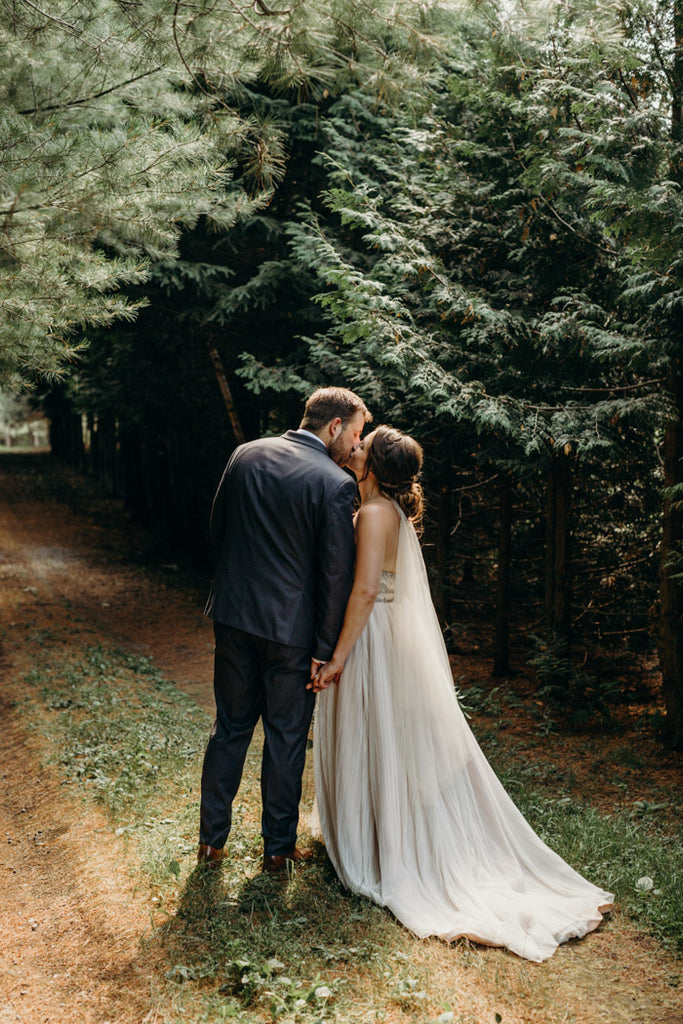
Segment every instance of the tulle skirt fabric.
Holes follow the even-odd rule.
[[[314,751],[317,812],[327,852],[343,885],[385,907],[419,937],[436,936],[450,940],[462,935],[487,945],[504,946],[528,960],[543,962],[567,939],[582,936],[596,927],[613,896],[584,879],[540,840],[507,795],[477,744],[456,699],[450,666],[432,604],[418,541],[410,523],[402,518],[394,601],[389,574],[383,574],[383,590],[347,663],[340,682],[319,695],[315,718]]]

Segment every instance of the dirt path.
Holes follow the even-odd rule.
[[[148,656],[203,707],[211,708],[211,630],[201,614],[201,598],[196,588],[180,589],[173,569],[151,569],[139,563],[144,536],[125,522],[117,505],[88,492],[76,475],[52,464],[50,457],[11,455],[0,459],[0,902],[0,1022],[98,1022],[141,1022],[147,1018],[156,965],[140,953],[140,941],[149,928],[149,910],[135,888],[135,872],[104,814],[66,794],[52,772],[41,767],[42,742],[12,706],[24,698],[19,677],[31,667],[29,638],[42,637],[42,644],[53,644],[62,656],[86,643],[111,642]]]
[[[5,456],[0,461],[0,581],[2,585],[1,623],[14,631],[49,629],[59,644],[100,641],[118,643],[130,650],[152,656],[161,669],[187,690],[201,706],[212,707],[211,676],[212,637],[210,627],[201,612],[206,582],[196,577],[179,585],[177,566],[149,568],[144,559],[145,536],[139,528],[128,523],[118,504],[100,497],[78,475],[52,462],[49,456]],[[21,657],[15,643],[14,657]]]
[[[159,1018],[149,1011],[162,966],[152,944],[144,943],[150,927],[149,895],[140,884],[139,871],[105,817],[41,765],[44,750],[39,731],[27,728],[21,677],[29,669],[36,640],[65,657],[85,644],[113,643],[152,657],[161,670],[206,709],[211,709],[211,630],[200,613],[205,581],[172,568],[151,568],[142,555],[145,536],[125,521],[117,504],[98,497],[79,477],[43,456],[0,457],[0,1024],[18,1021],[33,1024],[154,1024]],[[610,927],[596,934],[584,963],[585,985],[577,991],[577,974],[563,972],[569,957],[553,966],[558,1000],[569,1009],[566,1019],[589,1023],[614,1020],[645,1024],[683,1024],[680,1000],[665,980],[672,967],[655,942],[630,927]]]

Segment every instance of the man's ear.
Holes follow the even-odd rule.
[[[340,417],[335,417],[328,425],[328,429],[330,433],[331,438],[335,440],[338,437],[342,430],[342,421]]]

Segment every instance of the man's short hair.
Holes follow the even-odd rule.
[[[340,417],[343,429],[359,412],[363,414],[365,422],[370,422],[372,416],[362,399],[352,391],[339,387],[327,387],[318,389],[311,394],[306,403],[300,429],[305,429],[313,432],[317,432],[333,419]]]

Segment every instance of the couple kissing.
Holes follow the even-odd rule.
[[[238,446],[228,461],[211,509],[211,540],[219,559],[205,613],[215,622],[215,714],[202,769],[199,862],[217,868],[223,857],[247,750],[259,717],[264,731],[261,778],[264,871],[279,872],[311,855],[296,845],[305,751],[317,695],[314,740],[316,810],[326,851],[343,885],[387,908],[417,936],[459,937],[506,948],[534,962],[548,959],[560,943],[595,929],[613,896],[584,879],[540,840],[506,794],[469,729],[456,697],[450,665],[433,605],[417,532],[422,514],[422,448],[412,437],[384,425],[361,437],[371,415],[361,398],[344,387],[319,388],[309,397],[298,429]]]

